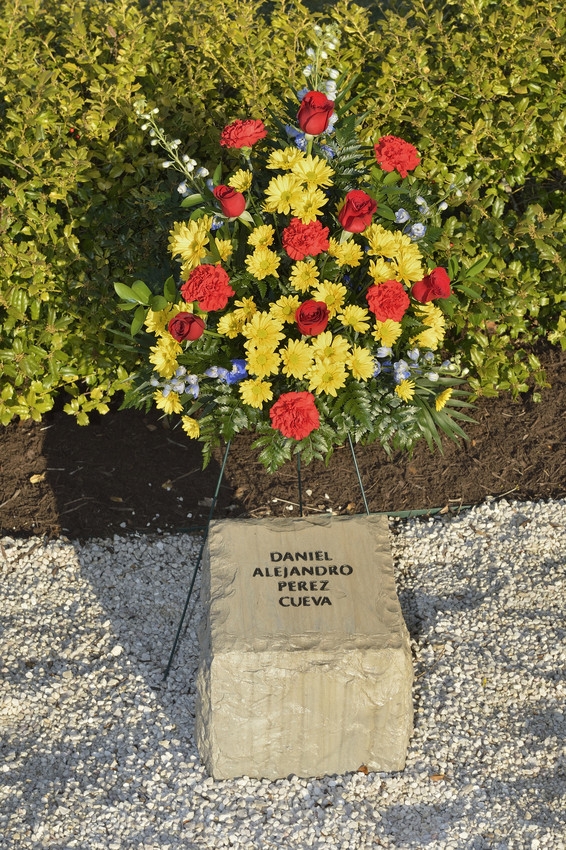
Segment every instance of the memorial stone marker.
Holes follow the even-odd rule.
[[[243,776],[274,779],[290,775],[309,776],[349,772],[365,764],[369,770],[392,771],[403,769],[412,728],[412,667],[409,639],[396,592],[386,518],[374,516],[250,520],[219,520],[211,523],[203,561],[202,596],[206,613],[201,639],[196,730],[199,751],[209,773],[218,780]]]

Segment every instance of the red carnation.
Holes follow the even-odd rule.
[[[213,194],[220,204],[223,214],[229,218],[236,218],[245,210],[246,202],[244,195],[233,188],[225,185],[220,184],[213,189]]]
[[[366,229],[371,223],[372,217],[377,208],[377,204],[375,200],[361,190],[353,190],[348,192],[345,198],[344,204],[338,215],[338,219],[344,230],[353,233],[360,233]]]
[[[273,429],[279,429],[283,436],[300,440],[308,436],[311,432],[319,427],[320,423],[318,411],[315,405],[314,397],[310,392],[305,391],[301,392],[291,392],[282,394],[269,411]]]
[[[380,138],[377,144],[374,145],[375,155],[377,162],[384,171],[390,172],[396,169],[403,178],[407,177],[409,171],[417,167],[421,161],[416,148],[411,144],[398,137],[392,135],[388,135]]]
[[[308,91],[303,98],[297,116],[297,120],[300,128],[303,132],[313,136],[323,133],[327,128],[334,110],[334,102],[328,99],[322,92],[316,91]]]
[[[303,224],[300,219],[292,218],[288,226],[282,232],[282,243],[285,250],[290,257],[295,260],[302,260],[307,256],[314,256],[328,249],[329,245],[328,237],[329,233],[328,227],[323,226],[320,221],[316,220],[308,224]]]
[[[185,301],[189,303],[197,301],[200,309],[204,311],[221,310],[226,306],[229,297],[233,296],[235,292],[229,284],[229,277],[225,270],[219,265],[203,264],[192,270],[187,281],[181,286],[181,294]]]
[[[375,314],[377,320],[382,322],[390,319],[396,322],[400,322],[404,315],[410,304],[410,300],[403,286],[399,281],[393,280],[389,280],[379,284],[371,286],[366,293],[366,297],[368,302],[369,310]]]
[[[248,119],[244,120],[239,119],[223,128],[220,138],[220,145],[232,148],[236,148],[251,147],[258,141],[266,137],[267,132],[263,123],[261,120]]]
[[[185,312],[180,312],[170,320],[168,324],[168,330],[175,340],[181,342],[186,340],[193,341],[201,337],[205,328],[205,323],[202,318],[191,313]]]
[[[426,303],[438,298],[447,298],[451,296],[450,279],[445,269],[441,267],[437,267],[422,279],[414,284],[412,288],[412,296],[418,301],[422,303]]]

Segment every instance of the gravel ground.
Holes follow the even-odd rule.
[[[542,503],[489,502],[457,516],[390,522],[398,588],[412,640],[415,669],[415,728],[404,773],[360,773],[310,779],[212,781],[203,770],[194,744],[193,725],[197,648],[196,631],[201,612],[197,602],[167,683],[162,678],[200,541],[187,535],[89,540],[85,542],[2,539],[0,697],[0,847],[96,850],[172,850],[176,848],[314,848],[318,850],[372,848],[566,848],[565,660],[566,500]]]

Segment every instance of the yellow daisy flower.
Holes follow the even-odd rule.
[[[197,439],[200,434],[200,425],[198,421],[192,417],[188,416],[183,416],[181,420],[182,430],[192,439]]]
[[[266,191],[266,200],[264,204],[264,209],[268,212],[272,213],[276,212],[281,214],[288,215],[292,205],[299,201],[302,193],[302,188],[300,180],[294,174],[286,174],[275,177],[271,180]]]
[[[218,333],[232,339],[237,337],[241,332],[246,320],[245,316],[242,313],[242,311],[238,311],[238,315],[234,312],[226,314],[219,319],[217,326]]]
[[[247,350],[246,367],[249,374],[262,378],[272,374],[277,374],[281,358],[278,353],[267,347],[250,347],[246,346]]]
[[[183,273],[186,274],[199,265],[201,260],[206,256],[207,250],[206,246],[209,240],[209,231],[212,221],[212,216],[204,216],[197,221],[191,220],[187,222],[178,222],[174,224],[173,228],[170,232],[168,246],[172,257],[180,256],[183,266]]]
[[[305,154],[297,148],[293,146],[289,146],[282,150],[277,150],[272,152],[268,160],[267,165],[268,169],[274,169],[289,170],[293,168],[295,164],[304,159]]]
[[[273,349],[277,346],[278,342],[284,338],[284,334],[281,333],[283,326],[282,322],[276,319],[268,313],[258,311],[252,317],[244,326],[241,332],[252,344],[258,347],[263,346],[269,346]]]
[[[166,414],[181,413],[183,409],[183,407],[178,394],[174,392],[170,392],[166,397],[160,389],[153,394],[153,398],[158,409],[163,410]]]
[[[292,212],[294,216],[300,219],[303,224],[308,224],[314,221],[321,215],[323,206],[328,202],[328,197],[319,189],[313,188],[304,191],[296,196],[291,205]]]
[[[257,247],[252,254],[247,256],[245,260],[245,264],[248,271],[258,280],[262,280],[269,276],[278,277],[277,269],[281,261],[279,256],[268,248],[262,247]]]
[[[352,353],[347,362],[347,365],[355,379],[365,381],[372,377],[375,371],[375,363],[374,358],[366,348],[354,345],[352,349]]]
[[[383,346],[391,348],[402,332],[402,324],[389,319],[388,319],[383,322],[376,320],[373,332],[374,338]]]
[[[233,246],[231,240],[215,240],[215,244],[219,254],[222,261],[226,261],[233,253]]]
[[[343,325],[348,327],[352,327],[355,332],[364,333],[370,328],[370,316],[369,311],[356,305],[348,305],[339,313],[338,318]]]
[[[327,306],[329,313],[329,318],[333,318],[341,309],[345,298],[347,294],[347,289],[343,284],[324,281],[316,287],[312,292],[312,296],[315,301],[323,301]]]
[[[319,272],[314,260],[311,259],[303,261],[298,261],[292,266],[290,274],[290,285],[296,290],[300,292],[305,292],[318,283],[319,277]]]
[[[260,225],[252,231],[247,240],[249,244],[255,247],[270,247],[273,243],[275,231],[273,226],[269,225]]]
[[[192,305],[186,304],[182,306],[177,304],[172,304],[163,310],[155,312],[149,308],[144,324],[149,332],[159,336],[165,333],[169,322],[179,311],[192,312]]]
[[[332,336],[331,331],[325,331],[312,339],[311,344],[312,353],[316,360],[322,360],[336,363],[345,364],[350,354],[350,347],[347,340],[343,337],[339,335]]]
[[[249,321],[257,311],[257,307],[253,298],[249,297],[249,298],[244,297],[240,300],[235,301],[235,305],[237,309],[234,310],[234,314],[238,315],[238,318],[242,317],[245,321]]]
[[[328,187],[332,185],[332,179],[334,172],[327,162],[318,156],[306,155],[292,166],[291,170],[302,182],[307,183],[307,187]]]
[[[329,359],[325,359],[320,361],[316,361],[309,371],[308,375],[309,381],[309,390],[318,394],[323,393],[335,396],[337,395],[337,390],[344,386],[347,378],[347,374],[344,364],[340,362],[333,362]]]
[[[344,266],[355,267],[359,266],[364,256],[364,252],[360,245],[350,239],[342,243],[332,237],[329,241],[329,247],[328,251],[329,255],[335,258],[337,263],[340,267]]]
[[[433,328],[428,328],[418,334],[410,340],[411,344],[417,345],[421,348],[427,348],[433,351],[437,349],[443,340],[444,336],[444,333],[439,333],[437,329]]]
[[[275,302],[271,304],[269,312],[278,320],[285,323],[294,323],[296,310],[297,310],[301,303],[299,296],[294,295],[290,296],[283,296]]]
[[[404,283],[409,284],[412,282],[421,280],[424,276],[424,271],[422,266],[420,253],[415,254],[404,249],[397,254],[396,261],[397,271],[396,278]]]
[[[253,176],[252,172],[248,170],[240,169],[227,181],[227,185],[242,193],[246,191],[251,187]]]
[[[309,369],[313,363],[312,350],[309,344],[303,340],[289,340],[288,345],[280,350],[281,359],[283,363],[282,374],[300,379],[304,378]]]
[[[414,396],[415,381],[404,379],[395,387],[395,392],[398,397],[407,402],[411,400]]]
[[[395,256],[396,252],[397,244],[395,233],[387,230],[381,225],[373,223],[363,232],[363,236],[367,239],[369,246],[369,254],[375,256],[385,256],[390,258]]]
[[[432,303],[420,305],[416,314],[426,327],[426,330],[422,331],[411,339],[411,344],[416,344],[420,347],[436,350],[444,339],[445,329],[445,318],[443,312]]]
[[[439,394],[436,398],[435,403],[435,407],[436,411],[441,411],[445,406],[448,401],[451,397],[453,392],[453,388],[447,388]]]
[[[264,402],[269,401],[273,398],[273,394],[271,390],[271,383],[263,381],[258,378],[243,381],[239,383],[239,391],[242,397],[243,402],[248,405],[255,408],[262,408]]]
[[[153,365],[156,371],[161,377],[168,378],[172,377],[178,366],[177,359],[178,355],[182,352],[182,346],[170,335],[168,334],[159,338],[155,346],[150,348],[149,360]]]
[[[381,258],[370,261],[368,272],[376,285],[380,284],[387,280],[392,280],[397,279],[397,267],[395,263],[388,262]]]

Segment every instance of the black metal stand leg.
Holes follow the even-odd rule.
[[[355,453],[354,448],[350,434],[348,434],[348,438],[353,460],[364,504],[366,513],[369,515],[370,513],[361,477]]]
[[[185,618],[193,591],[196,578],[202,558],[208,535],[210,523],[212,519],[225,469],[231,441],[227,441],[226,447],[220,472],[216,487],[212,501],[209,514],[197,560],[194,568],[188,593],[173,645],[167,666],[164,673],[163,679],[166,680],[169,674],[174,656],[176,651]]]

